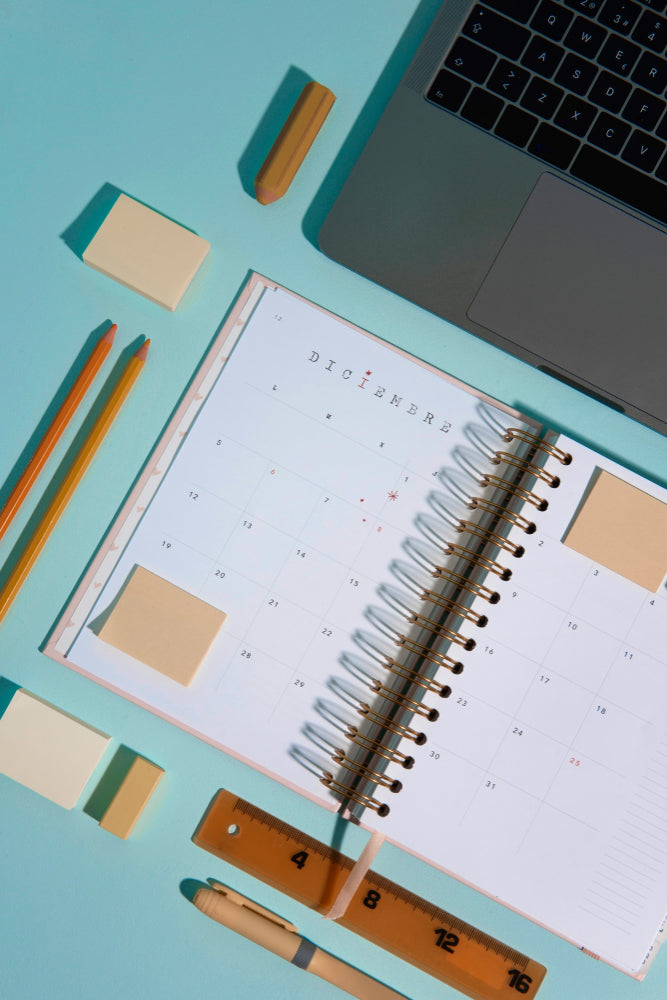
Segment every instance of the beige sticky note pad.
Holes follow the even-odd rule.
[[[121,193],[83,255],[83,262],[171,311],[175,309],[194,276],[210,249],[210,243],[199,236],[124,194]]]
[[[98,634],[100,639],[183,685],[189,685],[226,618],[225,613],[142,567],[135,566]]]
[[[650,591],[656,592],[667,572],[667,504],[603,470],[598,470],[591,481],[592,485],[563,539],[566,545]]]
[[[162,768],[142,757],[137,756],[132,763],[117,792],[100,821],[100,826],[121,839],[127,839],[164,773]]]
[[[0,771],[22,784],[68,809],[74,806],[108,745],[110,737],[37,697],[24,689],[18,689],[0,719]]]

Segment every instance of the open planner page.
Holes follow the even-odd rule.
[[[198,388],[199,412],[188,432],[177,428],[173,436],[179,447],[169,465],[173,444],[149,463],[142,487],[108,538],[105,548],[68,613],[51,652],[75,668],[207,740],[334,807],[339,804],[319,780],[318,769],[332,769],[331,760],[303,734],[318,701],[334,698],[329,682],[344,672],[340,655],[352,649],[350,638],[401,548],[440,470],[458,445],[470,448],[469,431],[488,432],[480,407],[500,423],[524,426],[511,411],[490,405],[477,394],[284,290],[268,288],[233,328],[239,335],[227,363],[205,398]],[[215,348],[227,354],[227,342]]]
[[[511,580],[497,584],[502,600],[488,611],[489,622],[474,651],[464,654],[465,665],[446,710],[430,728],[428,745],[412,751],[418,760],[383,827],[391,838],[637,977],[666,913],[667,898],[667,492],[571,440],[552,437],[573,459],[566,468],[551,458],[546,467],[562,478],[558,489],[534,486],[550,503],[543,513],[525,506],[538,529],[530,536],[514,529],[527,549],[521,558],[497,557],[513,569]]]

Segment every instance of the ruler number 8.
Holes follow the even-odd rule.
[[[521,970],[514,969],[509,971],[510,981],[510,988],[514,988],[518,992],[522,994],[528,993],[533,979],[528,975],[519,971]]]
[[[375,890],[369,890],[366,896],[363,900],[363,905],[369,909],[376,909],[381,898],[381,894]]]

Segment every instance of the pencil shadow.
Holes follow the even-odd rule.
[[[243,188],[248,195],[255,198],[254,181],[257,174],[303,88],[312,78],[303,71],[293,66],[287,72],[263,115],[241,157],[238,162],[238,170]]]
[[[105,320],[88,335],[76,358],[21,453],[0,490],[0,508],[3,506],[23,471],[32,457],[59,409],[99,339],[111,325],[111,320]]]
[[[3,586],[16,563],[29,543],[54,496],[71,466],[76,458],[101,411],[115,387],[130,358],[144,342],[144,338],[140,336],[131,344],[122,351],[102,387],[66,453],[60,462],[17,540],[0,570],[0,587]]]
[[[334,162],[327,174],[304,217],[302,230],[307,240],[319,250],[318,232],[381,114],[401,79],[411,59],[441,3],[441,0],[422,0],[383,70]]]

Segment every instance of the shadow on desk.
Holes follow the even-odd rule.
[[[320,227],[360,154],[367,140],[409,64],[442,0],[422,0],[387,62],[379,78],[305,216],[302,231],[310,243],[319,249],[318,235]]]

